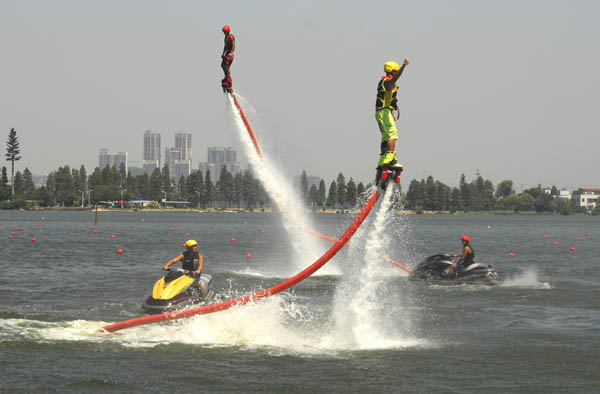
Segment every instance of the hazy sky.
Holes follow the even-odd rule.
[[[67,164],[78,168],[83,163],[90,173],[98,164],[98,150],[128,151],[130,162],[142,160],[142,135],[147,129],[162,133],[162,149],[174,145],[174,132],[185,131],[193,134],[193,165],[206,160],[207,146],[239,146],[220,85],[220,56],[223,46],[222,24],[230,24],[237,40],[236,57],[231,69],[235,88],[254,107],[247,109],[260,144],[287,170],[296,175],[302,171],[325,178],[327,185],[341,172],[365,183],[373,179],[381,139],[374,116],[375,89],[386,60],[411,61],[399,81],[398,159],[406,167],[403,184],[429,176],[454,186],[463,172],[470,181],[476,170],[495,184],[511,178],[519,190],[539,184],[571,188],[600,185],[598,108],[600,101],[600,2],[596,1],[343,1],[94,1],[0,1],[0,141],[3,159],[9,128],[16,127],[23,158],[16,167],[41,174]]]

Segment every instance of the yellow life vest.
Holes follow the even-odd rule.
[[[396,84],[391,91],[386,91],[384,84],[386,80],[392,77],[391,75],[389,76],[385,76],[379,81],[377,89],[376,110],[379,110],[384,108],[388,108],[391,110],[397,110],[397,98],[396,98],[398,87]]]

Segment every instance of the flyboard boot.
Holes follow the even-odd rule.
[[[395,152],[387,152],[380,155],[380,160],[376,169],[376,178],[375,182],[376,186],[379,186],[385,189],[390,178],[394,180],[394,183],[398,184],[400,181],[400,176],[403,170],[403,166],[397,162],[395,156]]]
[[[221,82],[224,93],[232,93],[232,81],[231,76],[226,76],[228,77],[223,78]]]

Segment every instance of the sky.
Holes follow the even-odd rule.
[[[235,60],[231,68],[234,89],[249,103],[246,110],[260,144],[285,174],[298,175],[303,171],[324,178],[327,185],[341,173],[363,183],[372,182],[379,153],[380,134],[374,116],[376,86],[387,60],[410,61],[399,81],[398,161],[404,165],[403,185],[430,176],[456,187],[462,173],[471,181],[477,171],[495,185],[505,179],[513,180],[517,191],[539,185],[563,188],[600,187],[598,104],[600,100],[600,1],[400,1],[380,3],[369,1],[178,1],[88,0],[22,1],[0,0],[0,143],[4,154],[8,132],[14,127],[20,142],[22,158],[15,166],[18,171],[27,167],[35,174],[43,174],[65,165],[78,168],[83,164],[90,173],[98,164],[99,148],[128,152],[130,162],[141,162],[144,130],[162,133],[162,149],[173,144],[176,131],[193,134],[193,167],[205,160],[208,146],[234,146],[243,155],[221,87],[222,25],[229,24],[236,38]]]

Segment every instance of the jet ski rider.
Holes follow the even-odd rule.
[[[200,275],[203,268],[203,255],[198,252],[197,247],[197,241],[189,239],[185,244],[187,250],[167,262],[162,268],[163,270],[167,271],[170,266],[180,261],[182,262],[182,268],[185,270],[192,271],[197,284],[201,291],[202,296],[204,298],[205,290],[200,279]]]
[[[460,257],[456,262],[451,265],[448,272],[448,276],[450,277],[454,274],[458,275],[458,273],[470,265],[474,263],[474,259],[475,255],[474,251],[470,245],[470,237],[466,235],[461,236],[461,241],[463,246],[463,250],[462,254],[453,254],[452,257]]]

